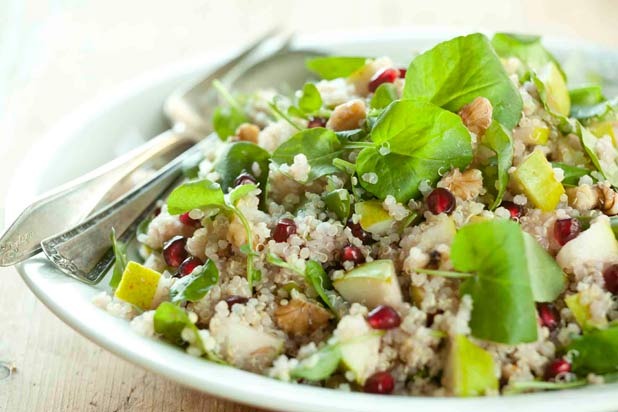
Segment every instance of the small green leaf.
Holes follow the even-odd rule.
[[[383,109],[385,108],[394,101],[398,99],[397,89],[395,85],[391,83],[382,83],[376,90],[371,100],[370,104],[371,108],[376,109]]]
[[[303,88],[302,93],[298,101],[298,105],[301,110],[306,113],[312,113],[319,110],[322,106],[322,99],[318,90],[316,86],[312,83],[306,83]]]
[[[174,189],[168,198],[167,203],[169,213],[174,215],[184,213],[196,209],[213,206],[226,207],[223,193],[219,184],[204,179],[202,180],[188,182]]]
[[[574,166],[569,165],[565,163],[556,162],[552,162],[552,167],[561,169],[564,173],[564,177],[561,183],[565,186],[570,186],[574,187],[579,185],[579,181],[581,177],[585,176],[590,175],[591,171],[585,168]]]
[[[601,86],[597,85],[590,85],[569,90],[570,99],[573,107],[578,106],[588,106],[600,103],[606,100],[603,94]]]
[[[226,150],[219,156],[214,169],[220,176],[220,182],[222,190],[226,192],[232,187],[234,187],[235,180],[243,173],[247,173],[255,177],[262,191],[265,189],[269,171],[269,164],[270,154],[264,149],[254,143],[241,141],[230,144]],[[260,173],[256,175],[254,164],[257,164]]]
[[[176,303],[184,301],[195,302],[203,298],[213,286],[217,284],[219,280],[219,273],[215,264],[209,259],[199,270],[195,270],[190,275],[182,277],[173,284],[170,290],[170,297],[171,302]]]
[[[571,117],[581,120],[588,120],[593,118],[604,119],[611,115],[615,115],[618,110],[618,97],[616,98],[591,105],[576,105],[571,108]]]
[[[338,367],[341,359],[341,354],[338,345],[326,345],[317,352],[301,362],[294,368],[290,372],[290,376],[296,379],[305,379],[311,381],[321,381],[331,376]]]
[[[214,130],[221,140],[226,140],[231,136],[235,135],[237,128],[242,124],[248,122],[248,119],[243,112],[234,107],[217,107],[214,112],[212,121]]]
[[[112,246],[115,258],[112,276],[108,285],[113,289],[117,288],[119,283],[122,278],[123,273],[128,263],[127,253],[126,246],[124,243],[118,241],[115,234],[115,230],[112,228],[111,236]]]
[[[268,262],[276,266],[284,268],[303,276],[306,274],[301,270],[275,255],[271,253],[269,253],[266,257],[267,262]]]
[[[231,204],[236,205],[240,199],[248,195],[248,194],[257,190],[257,186],[253,184],[244,184],[234,188],[229,194],[229,200]]]
[[[328,210],[335,214],[338,218],[340,220],[344,222],[347,220],[350,214],[351,206],[351,200],[349,192],[345,189],[337,189],[328,193],[324,198],[325,203]]]
[[[330,80],[341,77],[346,77],[365,65],[367,58],[363,57],[353,57],[331,56],[329,57],[319,57],[308,59],[306,62],[306,67],[326,80]]]
[[[507,187],[509,179],[508,171],[512,165],[513,153],[513,143],[509,132],[501,125],[497,121],[493,121],[482,138],[482,144],[486,146],[496,153],[496,161],[495,168],[498,172],[490,174],[498,179],[488,179],[484,182],[487,189],[490,193],[496,193],[495,198],[491,206],[492,210],[499,206]]]
[[[175,345],[184,346],[184,342],[181,337],[182,330],[186,327],[196,327],[190,320],[185,310],[169,302],[162,302],[154,313],[154,328],[156,333],[163,335],[164,339]]]
[[[585,127],[581,123],[577,122],[576,125],[576,134],[580,137],[580,142],[585,152],[592,163],[599,172],[614,186],[618,186],[618,164],[615,163],[611,164],[601,164],[595,150],[595,147],[599,139],[595,136]],[[616,150],[612,146],[611,150]]]
[[[564,290],[566,286],[566,276],[557,264],[554,258],[545,251],[532,236],[524,232],[524,242],[526,254],[525,255],[527,261],[533,295],[535,302],[553,302]]]
[[[576,338],[568,345],[567,350],[572,353],[573,357],[572,363],[573,371],[581,376],[587,375],[589,373],[602,374],[618,372],[618,325],[614,325],[604,329],[600,329],[592,330],[580,337]]]
[[[332,288],[330,280],[320,263],[311,260],[306,262],[305,277],[306,279],[323,301],[333,312],[336,312],[335,308],[325,290]]]

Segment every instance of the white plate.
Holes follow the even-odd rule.
[[[170,345],[142,337],[132,331],[127,322],[113,317],[92,304],[90,299],[105,286],[91,287],[64,276],[43,257],[37,256],[18,266],[18,271],[37,297],[68,325],[106,349],[129,361],[190,387],[239,402],[277,410],[298,411],[360,412],[378,409],[385,411],[493,411],[519,409],[529,411],[547,411],[548,407],[565,411],[615,411],[618,404],[618,385],[594,386],[576,390],[504,397],[461,399],[385,396],[381,397],[289,384],[239,370],[199,360]],[[167,67],[119,87],[116,93],[85,107],[63,121],[50,133],[35,145],[16,172],[8,194],[7,218],[11,219],[39,193],[85,172],[111,159],[121,151],[161,132],[166,127],[160,111],[162,100],[180,82],[199,75],[221,59],[221,55]],[[408,63],[412,54],[458,33],[450,30],[433,30],[323,33],[299,38],[298,44],[326,49],[333,52],[364,55],[389,55]],[[563,59],[570,55],[570,63],[582,61],[595,65],[594,70],[609,77],[618,60],[618,52],[611,53],[577,41],[551,40],[545,42]]]

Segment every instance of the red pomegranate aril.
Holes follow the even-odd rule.
[[[171,239],[164,244],[163,249],[163,256],[167,265],[173,267],[177,267],[181,265],[184,260],[188,257],[188,253],[185,248],[187,241],[185,237],[180,236],[176,236]]]
[[[512,220],[519,220],[523,212],[523,207],[514,203],[515,202],[508,201],[504,201],[499,205],[502,207],[508,210],[510,214]]]
[[[352,235],[360,240],[365,244],[371,240],[372,239],[370,233],[366,232],[359,223],[354,223],[351,218],[347,222],[347,227],[349,227],[352,233]]]
[[[550,380],[554,379],[558,376],[571,372],[571,365],[568,361],[563,358],[558,358],[549,363],[546,368],[545,373],[545,379]]]
[[[606,290],[615,295],[618,295],[618,264],[613,264],[604,270],[603,274],[605,285]]]
[[[393,83],[399,76],[399,70],[394,68],[387,68],[377,72],[370,80],[368,88],[370,92],[375,92],[380,85],[384,83]]]
[[[556,240],[560,246],[564,246],[568,242],[578,236],[581,230],[581,228],[578,220],[574,218],[567,218],[565,219],[558,219],[554,224],[553,232]]]
[[[547,327],[551,331],[555,330],[559,326],[560,316],[558,311],[554,305],[550,303],[539,303],[537,307],[538,312],[541,325]]]
[[[176,275],[179,277],[183,277],[191,274],[196,267],[204,264],[199,258],[193,257],[189,257],[183,261],[178,268]]]
[[[399,77],[401,78],[405,78],[407,71],[407,69],[403,68],[399,68]]]
[[[399,315],[392,307],[385,305],[380,305],[370,311],[367,317],[367,320],[370,326],[374,329],[385,330],[392,329],[398,327],[401,323],[401,319]]]
[[[454,210],[456,205],[456,201],[454,195],[448,190],[444,188],[436,188],[429,194],[426,200],[427,206],[430,212],[437,215],[437,214],[444,213],[450,214]]]
[[[254,176],[250,174],[245,172],[246,173],[242,173],[235,179],[234,183],[234,187],[246,184],[257,184],[257,180]]]
[[[277,242],[286,242],[289,236],[296,233],[296,226],[295,222],[291,219],[287,218],[281,218],[277,224],[272,233],[272,238]]]
[[[350,261],[356,264],[360,264],[365,262],[365,258],[361,251],[357,246],[351,245],[346,245],[342,250],[342,261]]]
[[[319,117],[313,117],[308,121],[307,128],[325,127],[327,122],[326,123],[326,119]]]
[[[184,225],[189,226],[196,227],[196,228],[201,226],[201,224],[200,220],[191,218],[188,211],[186,213],[179,215],[179,219]]]
[[[230,309],[236,304],[244,304],[248,302],[248,298],[241,296],[237,295],[233,295],[224,299],[224,300],[227,304],[229,309]]]
[[[159,215],[161,212],[161,207],[156,207],[153,212],[153,216],[155,217]]]
[[[372,375],[365,381],[364,388],[364,392],[368,393],[379,394],[390,394],[394,391],[395,382],[393,376],[388,372],[384,371],[382,372],[378,372]]]

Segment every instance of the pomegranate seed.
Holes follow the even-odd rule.
[[[153,214],[154,217],[158,216],[161,212],[161,207],[158,207],[154,209]]]
[[[371,327],[374,329],[386,330],[391,329],[398,327],[401,323],[401,319],[397,312],[393,308],[389,306],[383,305],[379,305],[368,313],[367,320]]]
[[[224,300],[227,304],[229,309],[230,309],[236,304],[244,304],[248,302],[248,298],[236,295],[232,295],[224,299]]]
[[[360,264],[365,262],[365,258],[360,249],[353,245],[345,245],[342,251],[342,257],[343,261],[350,261],[356,264]]]
[[[399,68],[399,77],[401,78],[405,78],[405,77],[407,73],[407,69],[405,68]]]
[[[399,76],[399,70],[394,68],[386,68],[374,74],[369,83],[368,88],[370,92],[374,92],[381,84],[386,83],[393,83]]]
[[[508,201],[504,201],[499,205],[502,207],[508,210],[510,214],[512,220],[519,220],[523,212],[523,207],[514,203],[515,202]]]
[[[568,218],[564,219],[558,219],[554,224],[554,236],[557,242],[562,246],[579,235],[581,228],[578,220],[573,218]]]
[[[357,238],[363,242],[363,244],[366,244],[372,239],[370,233],[366,232],[361,226],[360,223],[354,223],[351,218],[347,222],[347,227],[349,227],[353,235],[353,236]]]
[[[605,284],[605,288],[614,295],[618,295],[618,264],[613,264],[606,269],[603,273]]]
[[[189,216],[189,212],[179,215],[179,219],[184,225],[188,226],[197,227],[195,228],[201,227],[201,221],[197,219],[194,219]]]
[[[444,213],[450,214],[455,208],[456,202],[455,198],[452,193],[448,190],[444,188],[436,188],[429,194],[426,200],[428,208],[433,214],[437,214]]]
[[[235,179],[234,183],[234,187],[246,184],[257,184],[257,182],[256,178],[252,175],[248,173],[242,173]]]
[[[183,261],[178,268],[176,275],[179,277],[183,277],[191,274],[196,267],[204,264],[199,258],[193,257],[189,257]]]
[[[559,375],[567,373],[571,371],[571,365],[568,361],[563,358],[559,358],[554,360],[547,365],[545,372],[545,379],[550,380],[555,379]]]
[[[164,244],[163,249],[163,256],[168,266],[177,267],[188,257],[188,253],[185,248],[187,241],[185,237],[180,236],[176,236],[171,239]]]
[[[393,392],[395,384],[393,376],[388,372],[384,371],[382,372],[378,372],[370,376],[366,381],[364,385],[364,391],[368,393],[379,394],[390,394]]]
[[[291,219],[287,218],[281,218],[277,224],[272,233],[272,238],[277,242],[286,242],[289,236],[296,233],[296,226],[295,222]]]
[[[553,304],[547,303],[539,303],[537,307],[540,321],[541,325],[547,327],[551,331],[555,330],[558,325],[560,320],[560,316],[558,311]]]
[[[309,121],[307,127],[308,128],[325,127],[327,122],[326,123],[326,119],[319,117],[312,117]]]

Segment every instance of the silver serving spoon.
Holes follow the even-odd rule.
[[[201,137],[209,132],[207,125],[212,113],[217,97],[211,86],[213,80],[218,79],[230,84],[243,72],[265,58],[288,48],[289,36],[277,36],[277,30],[273,30],[251,44],[234,57],[199,81],[181,87],[167,99],[164,111],[170,122],[172,128],[119,158],[44,195],[26,208],[0,238],[0,266],[10,266],[41,252],[41,241],[53,235],[63,232],[81,222],[95,211],[100,210],[127,193],[131,189],[140,185],[162,165],[166,164],[193,145]]]

